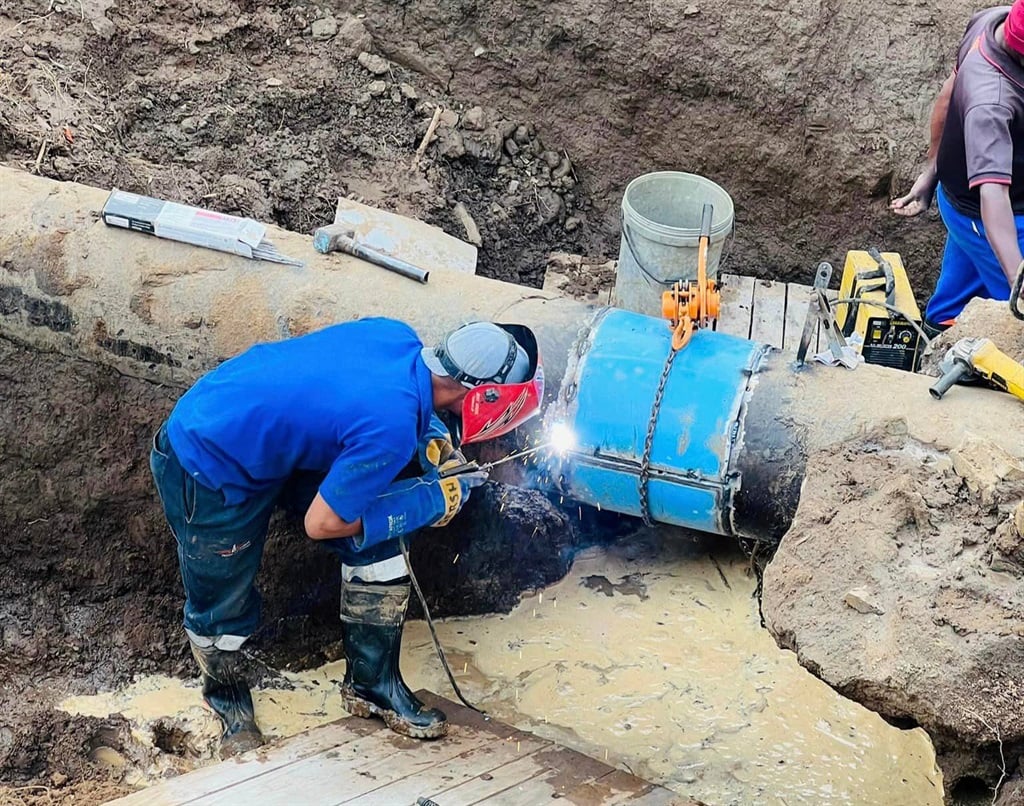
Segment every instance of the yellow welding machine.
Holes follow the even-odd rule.
[[[873,249],[869,251],[851,251],[847,253],[839,294],[840,300],[849,299],[854,301],[837,303],[836,321],[847,340],[859,349],[866,362],[914,372],[917,368],[922,346],[918,332],[908,320],[920,325],[921,315],[899,253],[881,253]]]

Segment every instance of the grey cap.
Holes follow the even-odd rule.
[[[484,382],[522,383],[528,379],[530,360],[525,350],[513,338],[509,332],[490,322],[475,322],[460,327],[446,335],[439,345],[433,348],[423,348],[421,356],[432,373],[439,376],[451,377],[460,371],[477,380],[477,384],[460,378],[461,384],[469,388]],[[512,366],[503,381],[495,379],[506,363],[514,344],[516,353]],[[439,352],[443,353],[449,365],[448,370],[442,362]],[[455,373],[449,371],[453,366],[457,369]]]

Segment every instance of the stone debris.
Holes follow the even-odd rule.
[[[872,596],[865,588],[857,588],[849,591],[844,595],[843,600],[847,606],[862,614],[882,615],[885,611],[872,601]]]
[[[390,64],[387,60],[380,56],[364,51],[359,53],[357,59],[360,65],[369,72],[375,75],[384,75],[390,72]]]
[[[464,228],[466,235],[466,241],[479,247],[482,243],[481,235],[476,223],[466,207],[461,201],[455,205],[454,212]]]
[[[1024,482],[1024,467],[1019,460],[994,443],[968,436],[958,448],[951,452],[954,470],[962,477],[969,488],[981,497],[983,503],[988,504],[992,502],[997,488],[1005,482]]]
[[[311,34],[314,40],[325,40],[333,38],[338,32],[339,28],[337,20],[332,16],[328,16],[323,18],[313,21],[311,25]]]
[[[475,131],[484,131],[486,124],[486,116],[482,107],[478,106],[474,106],[465,112],[462,119],[462,123],[464,128]]]

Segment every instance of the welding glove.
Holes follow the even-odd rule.
[[[432,413],[431,420],[425,433],[420,439],[417,448],[417,453],[420,465],[423,471],[428,474],[441,469],[452,467],[466,463],[466,457],[454,446],[450,433],[438,416]]]
[[[364,511],[362,518],[363,536],[361,541],[356,540],[357,550],[362,550],[427,526],[438,527],[447,525],[468,499],[472,489],[481,485],[487,480],[487,470],[479,470],[445,478],[439,478],[436,472],[419,478],[396,481]]]

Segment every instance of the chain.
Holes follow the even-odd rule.
[[[660,412],[661,404],[669,374],[678,351],[670,348],[669,354],[664,366],[658,385],[653,402],[646,435],[643,453],[641,460],[638,481],[641,516],[645,525],[649,527],[655,525],[650,515],[648,487],[650,472],[650,459],[655,431]]]

